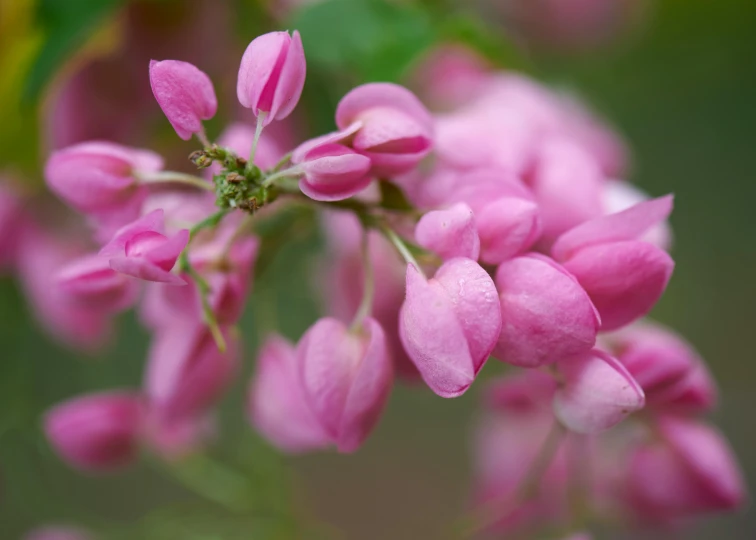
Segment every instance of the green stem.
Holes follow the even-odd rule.
[[[301,167],[297,166],[296,166],[276,172],[265,179],[262,184],[263,187],[269,187],[277,180],[283,178],[291,177],[295,177],[299,176],[303,174]]]
[[[361,327],[364,321],[371,314],[375,288],[374,273],[370,257],[369,246],[369,233],[367,229],[363,229],[361,250],[361,254],[364,276],[363,298],[349,330],[356,331]]]
[[[388,226],[381,224],[379,227],[384,236],[390,241],[408,264],[414,265],[419,272],[423,274],[422,268],[413,256],[402,239]]]
[[[189,242],[180,255],[178,261],[180,270],[188,275],[195,283],[198,289],[202,305],[203,315],[203,319],[212,335],[220,352],[224,353],[226,350],[226,342],[218,324],[216,317],[209,302],[210,286],[204,278],[191,264],[188,257],[190,243],[200,231],[217,226],[220,222],[229,212],[229,210],[222,210],[210,216],[193,226],[190,230]]]
[[[214,186],[205,179],[195,176],[178,172],[170,171],[159,172],[139,175],[138,179],[141,184],[152,184],[173,183],[186,185],[210,191],[214,191]]]
[[[263,111],[261,111],[258,116],[257,119],[256,127],[247,167],[250,171],[253,166],[254,166],[254,162],[257,148],[261,134],[263,130],[264,125],[264,121],[268,113]]]
[[[203,125],[202,128],[200,132],[196,133],[197,138],[203,146],[203,148],[208,148],[212,145],[211,144],[205,132],[204,127]]]

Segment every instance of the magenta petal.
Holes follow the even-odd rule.
[[[634,240],[638,239],[652,227],[664,221],[672,211],[673,201],[672,194],[662,197],[642,202],[623,211],[593,219],[566,232],[556,241],[552,248],[552,256],[557,260],[563,261],[573,256],[575,252],[583,248],[611,242]]]
[[[433,120],[426,108],[414,94],[402,86],[390,83],[369,83],[355,88],[343,97],[337,108],[336,117],[337,126],[342,129],[359,119],[360,115],[373,108],[391,108],[402,112],[412,118],[427,130],[432,130]]]
[[[78,304],[88,308],[113,313],[129,308],[136,302],[139,289],[137,282],[111,269],[107,258],[97,255],[92,255],[76,260],[62,268],[58,274],[58,285],[67,297]]]
[[[281,71],[278,83],[275,90],[271,112],[271,118],[266,120],[266,124],[274,119],[281,120],[289,116],[299,101],[305,80],[306,72],[306,63],[300,33],[295,30],[292,35],[291,39]]]
[[[371,180],[367,175],[370,165],[370,160],[366,157],[356,153],[349,148],[338,144],[325,144],[312,149],[305,157],[305,161],[300,165],[304,173],[304,177],[300,182],[301,189],[307,195],[316,200],[339,200],[347,198],[364,189]]]
[[[183,229],[159,244],[154,246],[143,254],[144,258],[166,271],[170,271],[174,266],[179,256],[186,246],[189,239],[189,230]],[[126,252],[129,252],[127,244]]]
[[[446,209],[428,212],[418,222],[415,229],[415,237],[419,245],[437,253],[444,259],[462,257],[477,260],[480,249],[480,241],[477,233],[475,216],[469,206],[464,203],[458,203]]]
[[[295,165],[303,162],[307,154],[319,147],[336,143],[342,143],[354,135],[364,124],[358,121],[349,125],[342,130],[317,137],[304,142],[293,151],[291,160]]]
[[[406,298],[400,313],[400,337],[406,351],[430,388],[438,395],[449,398],[463,394],[474,380],[477,370],[470,352],[465,334],[454,310],[454,306],[444,290],[438,285],[432,286],[413,265],[408,265],[406,280]]]
[[[500,296],[501,313],[503,322],[500,336],[493,355],[501,360],[521,367],[536,367],[554,362],[565,357],[587,352],[594,346],[600,323],[598,315],[589,297],[572,275],[548,258],[538,255],[526,255],[503,263],[497,270],[496,283]]]
[[[138,234],[146,232],[157,232],[162,234],[164,227],[164,211],[160,208],[149,213],[135,221],[122,227],[115,233],[113,237],[99,252],[100,255],[106,257],[125,254],[125,247],[128,241]]]
[[[481,259],[488,264],[499,264],[508,259],[529,249],[538,239],[541,233],[541,222],[539,214],[539,207],[533,202],[519,198],[508,197],[497,200],[487,205],[476,214],[481,245]]]
[[[485,362],[495,345],[501,330],[502,322],[498,296],[494,282],[485,270],[473,260],[462,258],[457,258],[445,262],[436,273],[432,281],[438,283],[446,292],[452,303],[453,309],[465,335],[476,374]]]
[[[588,353],[560,360],[556,365],[562,380],[562,385],[557,391],[554,397],[554,413],[561,423],[570,430],[579,433],[596,433],[613,427],[631,413],[642,408],[645,403],[644,393],[642,389],[618,360],[600,351],[594,350]]]
[[[107,392],[76,397],[51,409],[45,416],[44,427],[47,438],[64,459],[74,466],[84,470],[105,471],[126,465],[136,457],[138,438],[143,416],[141,401],[138,395],[125,392]]]
[[[350,453],[358,449],[377,423],[387,401],[393,380],[393,366],[387,350],[387,341],[382,327],[371,317],[365,321],[363,331],[369,335],[360,365],[354,376],[343,410],[337,443],[338,450],[343,453]]]
[[[675,263],[668,254],[654,245],[638,241],[627,241],[594,246],[581,249],[574,256],[564,263],[564,267],[573,274],[590,297],[601,317],[602,330],[613,330],[628,324],[649,312],[661,296],[671,276]]]
[[[135,258],[124,256],[110,258],[110,267],[116,271],[142,280],[181,286],[186,285],[186,281],[178,275],[165,270],[145,259],[141,258]]]
[[[212,83],[206,74],[190,63],[174,60],[156,61],[152,60],[149,67],[150,81],[153,93],[161,108],[181,139],[188,140],[195,133],[203,132],[202,120],[211,119],[217,111],[217,101]]]
[[[270,32],[256,38],[249,44],[242,57],[237,82],[237,97],[242,106],[252,109],[255,115],[259,114],[259,102],[267,84],[276,69],[282,50],[288,47],[290,38],[287,32]]]
[[[276,336],[267,339],[258,356],[255,377],[251,384],[248,398],[250,419],[257,430],[272,443],[285,452],[296,453],[325,447],[331,444],[331,440],[321,427],[317,418],[311,410],[299,381],[299,370],[296,349],[286,339]]]

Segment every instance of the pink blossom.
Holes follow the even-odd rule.
[[[118,273],[111,268],[108,258],[98,255],[88,255],[73,261],[60,269],[57,275],[57,284],[71,301],[85,308],[89,308],[104,312],[115,313],[129,308],[135,303],[139,292],[138,282],[123,274]]]
[[[298,345],[296,353],[305,398],[323,430],[342,453],[352,453],[360,447],[379,419],[390,392],[393,379],[392,363],[387,353],[385,334],[379,324],[372,318],[366,319],[362,328],[350,331],[343,323],[331,318],[322,318],[304,334]]]
[[[594,433],[608,429],[623,420],[627,415],[642,408],[645,403],[644,391],[619,361],[605,353],[596,350],[560,360],[555,364],[562,384],[554,396],[554,412],[559,421],[569,429],[578,433]]]
[[[258,37],[249,44],[242,58],[238,75],[237,94],[240,103],[245,107],[251,109],[254,115],[259,117],[261,113],[265,114],[263,125],[286,118],[295,107],[299,99],[304,85],[306,70],[306,63],[300,35],[298,31],[294,31],[291,37],[287,32],[271,32]]]
[[[361,226],[354,215],[344,212],[327,212],[325,216],[325,227],[329,237],[328,265],[324,274],[326,280],[324,299],[331,315],[345,322],[352,320],[362,299],[364,287],[364,272],[359,239]],[[376,291],[381,291],[374,297],[371,314],[384,330],[388,347],[397,375],[406,380],[416,381],[419,377],[417,369],[406,353],[399,337],[399,311],[404,300],[405,278],[405,269],[394,249],[383,236],[374,231],[369,233],[369,258],[373,271]]]
[[[300,381],[300,368],[295,347],[283,338],[274,335],[266,340],[257,358],[255,375],[250,385],[248,400],[249,418],[256,429],[272,443],[285,452],[296,453],[322,448],[331,445],[331,438],[320,424],[305,396],[303,387]]]
[[[146,188],[139,185],[139,174],[156,172],[162,169],[163,162],[161,157],[150,151],[131,148],[112,143],[95,141],[80,143],[52,153],[45,167],[45,178],[50,189],[76,210],[96,215],[127,209],[138,212],[136,204],[146,196]]]
[[[358,128],[351,141],[351,147],[372,160],[371,174],[377,176],[388,176],[405,172],[415,167],[432,149],[433,121],[425,106],[408,90],[403,87],[389,83],[370,83],[355,88],[342,98],[336,110],[336,124],[340,130],[346,130],[355,124]]]
[[[189,140],[193,134],[204,134],[202,120],[207,120],[213,117],[217,110],[217,100],[211,80],[206,74],[190,63],[174,60],[156,61],[152,60],[149,66],[150,82],[153,93],[161,108],[178,135],[184,140]]]
[[[480,241],[477,231],[475,217],[469,206],[464,203],[459,203],[443,210],[438,210],[426,213],[418,222],[415,229],[415,237],[419,245],[435,252],[444,259],[462,257],[477,260],[480,252]]]
[[[604,178],[596,160],[579,145],[570,140],[554,138],[545,142],[539,147],[533,168],[529,176],[529,181],[536,198],[543,223],[543,232],[547,245],[554,241],[560,234],[582,223],[602,214],[602,194]]]
[[[108,259],[112,270],[144,280],[179,285],[186,285],[185,280],[170,271],[188,242],[190,232],[184,228],[171,237],[167,237],[162,233],[164,229],[164,211],[156,210],[132,223],[121,228],[109,243],[101,249],[99,256]]]
[[[552,256],[574,275],[588,293],[601,316],[603,330],[611,330],[619,328],[646,314],[652,308],[663,292],[671,276],[674,264],[670,256],[658,247],[637,239],[651,227],[663,220],[669,215],[672,207],[672,196],[667,196],[640,203],[619,213],[603,216],[584,223],[568,231],[558,238],[551,250]]]
[[[714,428],[695,420],[667,417],[658,421],[657,428],[660,440],[649,441],[635,450],[631,458],[626,478],[629,486],[630,502],[639,517],[656,522],[668,522],[680,518],[697,516],[704,512],[731,510],[743,505],[746,499],[744,480],[736,459],[722,435]]]
[[[443,108],[457,106],[465,103],[478,93],[488,80],[489,72],[486,61],[472,50],[460,45],[443,45],[431,51],[423,60],[413,75],[413,80],[421,89],[423,99]]]
[[[174,325],[161,329],[156,335],[150,349],[144,384],[150,410],[165,426],[201,416],[220,398],[232,380],[237,368],[237,349],[235,340],[229,340],[229,350],[224,353],[220,352],[208,328],[202,323],[177,321]]]
[[[493,355],[505,362],[524,367],[536,367],[557,361],[565,357],[587,352],[594,346],[600,323],[600,319],[588,295],[570,273],[549,258],[534,253],[510,260],[499,266],[496,275],[496,283],[500,297],[502,327]]]
[[[635,205],[650,199],[649,195],[627,182],[615,180],[609,180],[603,184],[602,197],[603,214],[611,214],[620,212],[630,208]],[[666,251],[672,246],[673,234],[668,221],[661,221],[647,230],[639,239],[653,244]]]
[[[406,351],[431,389],[440,396],[450,398],[463,394],[472,383],[491,352],[502,327],[501,314],[493,281],[479,265],[470,259],[456,258],[445,262],[432,279],[427,280],[413,264],[408,264],[406,278],[406,298],[400,313],[400,335]]]
[[[252,284],[253,267],[259,248],[258,238],[250,236],[234,240],[235,228],[223,226],[209,242],[193,244],[189,257],[192,267],[203,277],[211,288],[207,300],[219,324],[223,326],[229,326],[237,323],[243,312]],[[186,287],[175,287],[169,284],[157,283],[150,285],[141,306],[141,318],[149,327],[158,329],[173,325],[179,321],[201,322],[203,318],[201,299],[196,284],[190,279]]]
[[[136,457],[138,440],[142,423],[142,408],[141,399],[137,394],[126,392],[107,392],[77,397],[54,407],[47,412],[44,423],[45,432],[49,441],[63,459],[76,468],[93,471],[107,471],[126,465]]]
[[[341,144],[333,143],[327,143],[311,147],[305,151],[295,151],[292,157],[292,163],[296,164],[304,175],[299,184],[301,191],[310,198],[321,201],[334,201],[349,198],[365,188],[372,179],[367,173],[371,165],[370,159]]]
[[[658,324],[642,324],[629,327],[613,334],[606,335],[606,340],[617,353],[617,357],[644,390],[648,406],[657,411],[668,411],[687,413],[700,413],[711,409],[715,405],[717,394],[716,387],[703,361],[689,343],[673,332]]]
[[[33,225],[27,229],[19,244],[17,268],[20,281],[27,299],[39,323],[57,340],[73,348],[89,351],[100,349],[111,335],[111,319],[101,311],[83,307],[79,302],[75,301],[61,288],[56,285],[56,272],[82,255],[81,251],[69,241],[62,241]]]

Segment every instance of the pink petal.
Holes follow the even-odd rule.
[[[419,245],[437,253],[444,259],[462,257],[477,260],[480,249],[480,240],[477,233],[475,216],[469,206],[464,203],[458,203],[444,210],[439,210],[426,213],[417,224],[415,230],[415,237]]]
[[[476,214],[481,244],[481,259],[488,264],[498,264],[529,249],[539,239],[542,229],[538,206],[533,202],[519,198],[507,197],[496,200],[485,206]]]
[[[594,433],[608,429],[620,422],[631,413],[642,408],[645,403],[643,390],[616,358],[597,350],[587,353],[560,360],[556,364],[563,381],[563,386],[557,390],[554,399],[554,413],[561,423],[572,431],[579,433]]]
[[[270,32],[256,38],[250,43],[245,51],[241,61],[237,82],[237,96],[242,106],[252,109],[255,116],[259,115],[259,105],[267,86],[277,69],[280,74],[281,64],[285,59],[286,50],[291,39],[287,32]],[[272,105],[273,94],[269,96]]]
[[[576,277],[580,284],[587,292],[601,317],[602,330],[613,330],[628,324],[649,312],[661,296],[671,276],[675,263],[667,253],[648,243],[637,241],[625,241],[583,248],[564,264],[565,268]]]
[[[162,234],[164,227],[164,211],[160,208],[149,213],[135,221],[122,227],[116,232],[111,240],[100,250],[99,254],[104,257],[108,257],[118,255],[124,255],[126,243],[133,237],[141,233],[148,232],[157,232]]]
[[[290,44],[287,50],[285,59],[281,69],[280,77],[276,86],[272,104],[270,119],[266,119],[266,124],[274,119],[281,120],[289,116],[299,101],[305,80],[306,72],[306,63],[300,33],[295,30],[292,35]]]
[[[639,203],[626,210],[594,219],[570,230],[561,236],[552,248],[552,254],[555,259],[563,261],[573,256],[580,249],[601,244],[637,239],[652,227],[664,221],[671,212],[673,204],[673,195],[662,197]]]
[[[369,83],[355,88],[342,98],[337,108],[336,115],[336,122],[339,129],[344,129],[352,123],[358,120],[363,113],[373,108],[383,107],[396,109],[403,112],[420,124],[425,130],[432,131],[433,127],[433,120],[426,108],[414,94],[402,86],[390,83]]]

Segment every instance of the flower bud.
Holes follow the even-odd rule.
[[[352,139],[351,147],[372,160],[371,176],[389,176],[406,172],[413,168],[430,152],[432,145],[433,121],[425,106],[408,90],[403,87],[389,83],[370,83],[355,88],[342,98],[336,111],[336,124],[340,130],[346,130],[355,123],[360,127]]]
[[[269,441],[283,451],[290,453],[298,453],[325,447],[331,445],[331,439],[320,425],[307,400],[300,379],[300,368],[295,347],[283,338],[273,335],[264,344],[257,359],[255,375],[251,383],[248,400],[249,418],[256,429]]]
[[[82,306],[80,302],[75,300],[60,287],[53,286],[55,273],[82,254],[70,241],[62,241],[47,232],[31,226],[25,233],[19,243],[17,264],[18,274],[23,290],[37,320],[56,340],[77,350],[92,351],[100,349],[109,339],[112,328],[111,319],[101,311]]]
[[[480,252],[480,240],[477,233],[475,216],[469,206],[464,203],[458,203],[444,210],[437,210],[426,213],[419,221],[415,229],[415,238],[420,246],[435,252],[445,260],[457,257],[462,257],[477,260]]]
[[[662,440],[648,443],[637,448],[631,458],[627,475],[631,502],[641,517],[653,521],[667,522],[697,515],[702,513],[735,509],[744,503],[746,497],[743,476],[731,451],[722,435],[714,428],[694,420],[667,416],[659,421],[657,430]]]
[[[220,352],[208,328],[202,323],[194,323],[179,321],[174,325],[160,330],[152,343],[148,357],[148,364],[144,383],[150,409],[160,421],[167,425],[203,415],[222,395],[232,380],[237,366],[237,353],[235,341],[229,341],[229,350],[224,353]]]
[[[385,335],[379,324],[372,318],[366,319],[362,329],[351,331],[341,322],[331,318],[322,318],[310,328],[301,339],[297,347],[297,358],[303,390],[305,397],[322,428],[341,453],[350,453],[356,451],[375,426],[383,410],[390,392],[393,379],[393,370],[391,360],[388,355]]]
[[[108,392],[77,397],[56,406],[47,412],[44,422],[44,427],[47,438],[63,459],[73,466],[82,470],[105,471],[117,468],[127,464],[136,457],[138,439],[142,423],[142,407],[140,398],[135,394],[124,392]]]
[[[594,433],[611,428],[631,413],[642,408],[645,403],[643,390],[618,360],[596,349],[590,352],[559,360],[556,365],[562,383],[554,397],[554,413],[561,423],[570,430],[579,433]]]
[[[534,202],[516,197],[507,197],[498,199],[487,205],[476,215],[481,245],[481,259],[488,264],[498,264],[526,251],[535,244],[541,235],[542,230],[539,206]]]
[[[179,285],[186,285],[185,281],[171,271],[181,253],[188,243],[189,231],[185,229],[168,238],[162,233],[164,229],[164,210],[156,210],[134,222],[121,228],[110,242],[100,250],[99,256],[107,258],[112,269],[118,272],[144,280]]]
[[[456,397],[464,393],[476,377],[494,346],[502,327],[501,314],[493,281],[479,265],[470,259],[456,258],[445,262],[432,279],[427,280],[414,265],[408,264],[406,278],[406,298],[400,313],[400,336],[405,349],[430,388],[441,397]]]
[[[641,386],[646,396],[647,406],[659,410],[693,413],[700,413],[712,408],[716,400],[716,387],[703,361],[692,347],[678,335],[660,325],[643,324],[633,326],[616,333],[607,336],[607,340],[616,353],[618,359]]]
[[[57,274],[57,285],[70,300],[84,307],[110,313],[116,313],[127,309],[133,305],[136,301],[139,290],[138,283],[130,278],[113,270],[110,266],[108,258],[97,255],[89,255],[72,262],[63,267]]]
[[[341,144],[331,143],[325,143],[310,148],[305,151],[295,152],[292,157],[292,163],[297,164],[304,174],[299,183],[300,190],[311,199],[322,201],[335,201],[349,198],[365,188],[371,182],[371,177],[367,175],[370,165],[370,159]]]
[[[545,240],[549,244],[566,231],[586,221],[602,215],[602,194],[604,178],[597,161],[581,147],[570,140],[560,139],[552,139],[542,144],[538,151],[530,181],[541,215]]]
[[[237,80],[237,97],[243,106],[252,110],[256,117],[265,112],[264,126],[275,120],[285,119],[295,107],[300,97],[304,84],[306,72],[306,63],[300,35],[298,31],[294,31],[292,37],[286,32],[271,32],[258,37],[249,44],[242,58]]]
[[[78,211],[86,213],[109,213],[130,208],[146,195],[145,188],[139,185],[137,177],[142,173],[152,173],[161,170],[163,165],[162,158],[150,151],[131,148],[107,142],[85,142],[54,152],[48,160],[45,169],[45,177],[48,185],[53,192]]]
[[[185,140],[189,140],[193,134],[204,133],[202,120],[208,120],[214,116],[217,110],[217,101],[211,80],[206,74],[190,63],[174,60],[157,61],[151,60],[149,68],[150,80],[152,91],[158,103],[179,137]]]
[[[646,314],[652,308],[663,292],[671,276],[675,264],[668,254],[656,246],[636,239],[650,228],[666,218],[672,207],[672,196],[667,196],[640,203],[620,213],[603,216],[584,223],[563,234],[552,246],[552,256],[574,275],[589,295],[601,316],[603,330],[611,330],[619,328]]]
[[[496,275],[503,324],[493,355],[500,360],[522,367],[536,367],[552,363],[566,357],[588,352],[593,348],[600,323],[600,319],[587,294],[573,276],[554,261],[541,255],[531,254],[510,260],[499,266]]]

